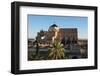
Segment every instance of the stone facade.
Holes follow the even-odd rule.
[[[65,41],[63,42],[67,42],[68,40],[72,42],[76,42],[77,43],[78,36],[77,38],[78,34],[77,36],[77,28],[60,28],[55,24],[54,24],[50,26],[48,30],[49,31],[45,31],[41,30],[42,31],[38,32],[37,36],[39,43],[44,44],[51,44],[53,41],[53,37],[55,41],[56,40],[60,40],[61,42]]]

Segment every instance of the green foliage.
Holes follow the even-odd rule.
[[[63,45],[58,41],[55,41],[53,44],[52,48],[49,48],[48,52],[49,52],[48,58],[49,57],[51,59],[63,59],[65,57]]]

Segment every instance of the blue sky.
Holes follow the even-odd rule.
[[[37,32],[41,31],[39,30],[43,30],[47,31],[49,27],[50,26],[55,23],[56,25],[57,23],[58,27],[63,28],[77,28],[78,30],[78,38],[83,38],[87,39],[88,37],[88,17],[84,17],[80,16],[82,17],[78,16],[52,16],[38,15],[28,15],[28,38],[35,38],[37,34]]]

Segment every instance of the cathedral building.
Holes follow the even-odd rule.
[[[67,44],[69,42],[73,43],[77,43],[78,38],[77,31],[78,33],[77,28],[61,28],[59,27],[55,24],[54,24],[50,26],[48,30],[49,31],[45,31],[41,30],[41,31],[37,33],[37,38],[39,42],[39,43],[44,44],[50,44],[54,42],[54,40],[60,40],[63,44]]]

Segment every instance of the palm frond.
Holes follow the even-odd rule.
[[[48,57],[51,57],[53,59],[59,59],[64,58],[65,54],[64,56],[64,50],[63,45],[59,42],[55,41],[57,42],[54,42],[52,48],[50,48],[48,49],[49,53]]]

